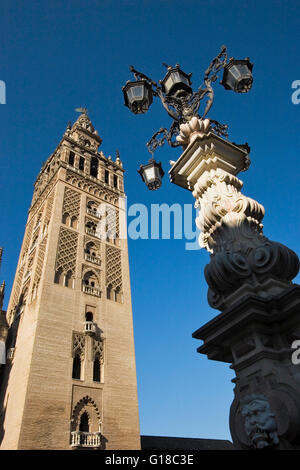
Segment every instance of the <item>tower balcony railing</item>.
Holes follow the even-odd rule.
[[[87,321],[85,322],[84,331],[85,333],[90,334],[90,335],[95,333],[96,331],[96,324],[92,321]]]
[[[96,234],[95,230],[90,228],[86,227],[86,233],[90,235],[96,236]]]
[[[96,230],[86,227],[86,233],[95,237],[99,239],[101,239],[102,238],[100,233],[98,232],[96,232]]]
[[[91,215],[100,219],[101,217],[100,213],[98,213],[96,209],[93,209],[89,207],[87,207],[87,213]]]
[[[86,253],[85,254],[85,260],[86,260],[93,263],[100,265],[101,264],[101,260],[100,257],[94,256],[90,254]]]
[[[84,447],[91,448],[100,447],[101,445],[101,432],[88,432],[78,431],[74,431],[72,432],[71,433],[71,446],[74,447]]]
[[[85,292],[85,293],[99,297],[101,297],[101,290],[98,288],[84,284],[83,285],[83,292]]]

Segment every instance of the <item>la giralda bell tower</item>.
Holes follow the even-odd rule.
[[[135,360],[127,239],[119,233],[124,232],[125,204],[122,163],[117,152],[115,162],[98,150],[102,141],[84,109],[73,126],[69,125],[57,148],[44,164],[37,178],[7,313],[9,328],[6,345],[7,359],[1,377],[1,420],[0,429],[1,449],[140,449],[140,441]]]

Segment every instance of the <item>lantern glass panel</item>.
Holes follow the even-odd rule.
[[[144,87],[142,86],[136,86],[132,88],[132,93],[135,98],[143,99],[144,93]]]
[[[168,72],[162,83],[163,83],[164,90],[166,94],[173,94],[173,93],[181,90],[188,91],[189,91],[190,87],[190,83],[189,79],[180,69],[174,68]]]
[[[226,86],[233,90],[234,90],[236,81],[236,78],[230,73],[232,72],[229,72],[226,78]]]
[[[152,95],[151,86],[147,82],[141,81],[134,82],[128,82],[123,89],[125,104],[134,114],[141,114],[146,113],[153,100]]]
[[[184,83],[189,86],[189,82],[187,78],[182,74],[178,72],[174,72],[173,75],[174,73],[174,83]]]
[[[226,89],[230,89],[238,93],[247,93],[251,89],[253,80],[252,73],[252,65],[248,59],[244,60],[232,60],[224,69],[223,80],[221,82]]]
[[[172,75],[168,77],[164,84],[167,94],[171,88],[173,84]]]
[[[229,73],[230,74],[234,77],[238,79],[240,76],[240,66],[235,65],[230,68]]]
[[[147,183],[155,179],[156,177],[156,168],[154,166],[150,166],[152,167],[149,167],[144,170],[145,178]]]
[[[138,170],[138,172],[147,186],[149,190],[156,190],[160,188],[162,183],[162,178],[164,174],[163,170],[160,163],[157,163],[154,159],[153,161],[151,160],[148,165],[143,166],[143,165],[140,166],[140,170]]]
[[[144,87],[140,85],[136,86],[136,85],[130,87],[127,92],[127,96],[130,103],[132,103],[137,100],[142,100],[144,96],[144,91],[143,89]]]
[[[250,71],[247,65],[246,64],[242,64],[237,66],[239,70],[242,75],[249,75]]]

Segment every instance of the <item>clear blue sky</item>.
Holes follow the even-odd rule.
[[[75,107],[86,106],[93,122],[103,140],[102,149],[107,157],[119,149],[126,171],[125,185],[129,204],[173,203],[188,204],[193,202],[192,194],[170,183],[166,174],[162,189],[153,193],[147,190],[136,171],[140,163],[145,163],[149,158],[145,143],[160,126],[168,126],[172,123],[157,100],[145,116],[134,116],[124,107],[121,88],[130,77],[128,68],[131,64],[157,81],[163,77],[165,72],[162,62],[173,64],[178,62],[187,73],[192,72],[193,87],[199,86],[209,62],[219,51],[221,45],[226,43],[230,56],[241,58],[248,56],[254,63],[254,86],[248,95],[236,95],[215,84],[216,98],[209,117],[229,124],[230,140],[241,143],[248,142],[251,148],[251,165],[249,171],[240,175],[244,183],[244,193],[262,203],[267,211],[264,220],[266,236],[287,245],[298,253],[299,223],[299,129],[300,105],[291,104],[292,82],[300,79],[299,58],[300,4],[294,0],[271,1],[215,0],[134,0],[10,1],[2,1],[0,24],[0,79],[5,81],[7,88],[7,104],[0,105],[1,227],[0,246],[4,247],[1,277],[7,282],[6,307],[17,262],[35,179],[42,164],[57,146],[68,121],[76,119]],[[186,251],[185,240],[129,240],[129,245],[141,434],[212,438],[230,438],[228,423],[229,408],[233,397],[233,374],[228,365],[211,361],[195,352],[200,343],[192,338],[191,333],[218,313],[207,305],[203,270],[210,257],[206,251]],[[161,160],[167,174],[170,159],[177,160],[181,151],[166,146],[157,151],[157,158]]]

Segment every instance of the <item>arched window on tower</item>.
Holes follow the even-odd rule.
[[[99,285],[99,281],[97,277],[93,271],[89,271],[84,274],[83,279],[83,285],[82,283],[83,288],[83,292],[100,297],[101,295],[100,287]]]
[[[86,244],[85,251],[85,259],[89,261],[100,265],[101,263],[100,255],[99,254],[99,250],[95,244],[94,242],[89,242]]]
[[[93,214],[91,215],[96,215],[98,218],[99,216],[97,213],[97,203],[95,201],[91,200],[89,202],[88,200],[87,207],[87,212]]]
[[[86,312],[85,319],[86,317],[86,321],[91,322],[93,321],[93,313],[91,312]]]
[[[68,161],[69,165],[74,166],[75,154],[74,152],[70,151],[69,156],[69,157]]]
[[[84,157],[80,156],[79,163],[79,170],[84,171],[84,167],[85,161]]]
[[[96,223],[92,222],[93,221],[88,221],[85,225],[86,233],[93,235],[97,234],[96,233],[97,226]]]
[[[80,357],[78,353],[76,353],[73,359],[73,363],[72,378],[75,379],[80,379],[81,377],[81,361]]]
[[[79,431],[84,432],[89,432],[89,417],[86,411],[84,412],[83,412],[80,418]]]
[[[122,301],[122,295],[120,287],[117,287],[115,291],[115,301],[121,303]]]
[[[116,188],[118,188],[118,176],[116,175],[114,175],[113,179],[115,189]]]
[[[64,284],[66,287],[73,288],[73,280],[72,271],[70,270],[66,273],[65,280],[65,284]]]
[[[60,267],[55,273],[54,283],[55,282],[57,284],[63,285],[64,276],[63,271],[62,267],[61,269]]]
[[[68,226],[70,226],[70,217],[68,213],[64,213],[62,217],[62,223]]]
[[[70,226],[75,229],[77,229],[77,217],[75,216],[74,215],[71,219],[71,221]]]
[[[112,299],[112,287],[113,286],[109,285],[107,287],[107,299],[113,300]]]
[[[96,157],[92,157],[91,159],[90,168],[90,175],[97,178],[98,174],[98,159]]]
[[[102,381],[101,380],[101,367],[99,355],[97,354],[95,357],[93,365],[93,381],[98,382]]]

